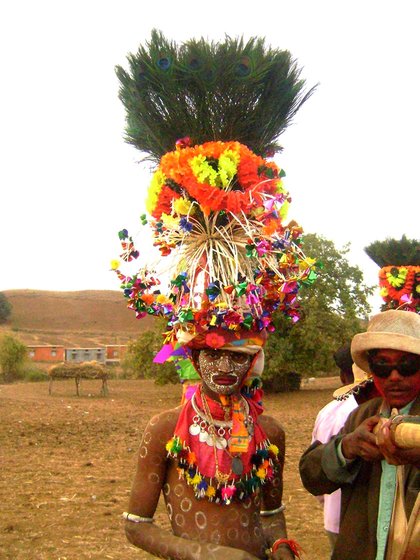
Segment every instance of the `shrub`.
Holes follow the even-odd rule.
[[[5,334],[0,339],[0,363],[3,380],[5,383],[11,382],[21,377],[23,366],[25,362],[27,354],[27,347],[20,341],[11,335]]]

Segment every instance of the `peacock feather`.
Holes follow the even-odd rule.
[[[420,266],[420,241],[416,239],[410,239],[403,235],[401,240],[388,238],[383,241],[374,241],[364,249],[366,253],[379,267],[392,266],[405,266],[409,265],[416,266]]]
[[[298,110],[314,91],[314,87],[305,93],[305,81],[300,78],[301,71],[288,51],[266,47],[263,38],[251,38],[246,42],[241,38],[226,37],[223,42],[208,42],[203,39],[192,39],[178,45],[166,39],[161,32],[154,30],[148,43],[139,47],[137,53],[128,55],[128,71],[117,65],[116,72],[120,82],[120,97],[126,109],[126,141],[132,144],[152,160],[158,162],[165,153],[174,149],[175,143],[179,138],[190,137],[194,145],[216,140],[225,141],[235,140],[245,145],[258,155],[266,156],[281,150],[278,139]]]

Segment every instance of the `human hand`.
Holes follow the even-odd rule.
[[[380,415],[375,415],[365,420],[352,432],[344,436],[342,440],[342,452],[345,458],[351,460],[360,457],[366,461],[374,461],[381,460],[383,457],[382,453],[376,442],[376,438],[373,432],[376,426],[381,419]]]
[[[391,420],[390,420],[383,424],[376,434],[377,445],[387,462],[393,465],[403,465],[407,464],[417,466],[415,467],[420,468],[420,448],[400,448],[395,442],[392,432],[390,428],[391,424]]]

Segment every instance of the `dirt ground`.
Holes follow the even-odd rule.
[[[106,398],[99,396],[101,381],[82,381],[81,396],[76,398],[74,381],[55,381],[52,396],[48,396],[48,382],[0,385],[0,559],[5,560],[83,560],[88,559],[141,560],[153,557],[133,547],[125,540],[121,515],[126,507],[136,460],[136,453],[142,432],[149,417],[161,409],[178,406],[180,398],[180,386],[157,387],[152,381],[110,380],[110,395]],[[328,560],[328,543],[323,531],[322,509],[317,500],[306,492],[301,485],[297,467],[300,455],[309,443],[314,419],[320,408],[330,400],[332,391],[338,385],[338,378],[327,378],[305,385],[300,392],[265,396],[266,411],[281,420],[287,435],[287,450],[285,472],[285,500],[289,536],[303,545],[305,560]],[[156,519],[163,527],[168,527],[165,511],[160,503]]]

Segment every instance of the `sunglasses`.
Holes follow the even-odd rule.
[[[368,361],[370,368],[371,372],[375,375],[380,378],[385,378],[389,377],[393,370],[397,370],[402,377],[409,377],[415,375],[420,369],[420,357],[417,357],[392,364],[385,362],[379,362],[375,361],[373,357],[368,357]]]

